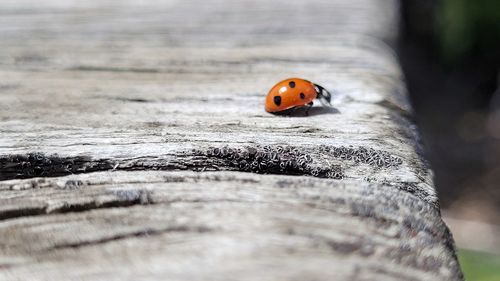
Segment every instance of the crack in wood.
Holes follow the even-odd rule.
[[[150,228],[128,233],[119,234],[108,237],[106,237],[96,240],[83,241],[79,241],[72,243],[67,243],[56,245],[48,250],[58,250],[70,248],[79,248],[87,246],[92,246],[106,243],[119,240],[131,238],[150,236],[159,235],[170,232],[185,232],[202,233],[206,233],[214,231],[214,229],[204,226],[197,226],[180,225],[176,226],[171,226],[163,228],[156,229]]]
[[[211,171],[225,170],[247,172],[263,174],[304,175],[315,177],[341,179],[345,177],[341,166],[322,163],[317,163],[317,159],[307,152],[304,148],[292,146],[270,145],[260,146],[251,146],[234,148],[226,146],[220,147],[211,147],[206,150],[193,149],[190,153],[185,152],[159,157],[146,157],[130,160],[93,159],[87,156],[63,157],[54,154],[49,156],[41,153],[31,153],[24,155],[14,155],[0,156],[0,180],[5,180],[19,178],[52,177],[108,170],[178,170]],[[387,152],[364,147],[340,147],[321,145],[319,149],[319,154],[358,164],[362,163],[372,166],[382,168],[396,168],[403,163],[402,159]],[[75,188],[80,183],[74,183],[67,188]]]
[[[259,173],[293,175],[308,175],[316,177],[342,179],[343,173],[340,165],[332,165],[328,167],[323,167],[319,165],[312,165],[313,159],[310,154],[301,152],[299,148],[284,146],[262,146],[248,147],[244,149],[224,147],[218,148],[211,148],[205,151],[195,149],[190,153],[182,152],[168,158],[142,158],[129,161],[122,160],[94,159],[85,156],[69,157],[61,157],[57,155],[48,156],[41,153],[31,153],[24,155],[9,155],[0,157],[0,180],[5,180],[19,178],[52,177],[108,170],[178,170],[211,171],[226,170]]]
[[[322,178],[327,178],[342,179],[344,176],[340,165],[331,165],[326,167],[319,165],[314,165],[314,159],[310,154],[303,152],[300,148],[291,146],[273,146],[268,145],[264,146],[260,146],[241,148],[232,148],[225,146],[221,148],[212,147],[203,153],[209,158],[221,159],[226,166],[245,172],[251,172],[263,174],[307,175]],[[200,153],[198,150],[194,153]]]
[[[9,210],[4,210],[0,211],[0,221],[14,218],[30,216],[33,216],[46,214],[47,207],[40,207],[35,206],[31,207],[17,208]]]
[[[99,209],[123,207],[127,207],[140,204],[150,204],[152,201],[147,191],[141,190],[137,190],[134,192],[128,192],[124,191],[112,193],[115,195],[116,199],[106,202],[100,202],[93,200],[89,202],[77,203],[78,204],[65,203],[55,207],[47,205],[43,206],[36,206],[25,208],[18,208],[10,210],[0,210],[0,221],[22,217],[52,214],[71,213],[83,212],[94,209]]]
[[[87,156],[61,157],[54,155],[48,156],[42,153],[30,153],[23,155],[12,155],[0,156],[0,180],[5,180],[19,178],[48,177],[54,177],[72,174],[86,173],[90,172],[107,170],[112,169],[114,165],[112,161],[106,159],[94,160]]]

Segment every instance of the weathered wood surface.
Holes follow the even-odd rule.
[[[442,222],[429,168],[422,159],[400,69],[391,46],[397,32],[397,1],[346,0],[280,1],[56,1],[15,0],[0,3],[0,243],[0,280],[453,280],[462,279],[448,228]],[[264,93],[278,80],[295,76],[305,77],[335,91],[333,111],[315,105],[308,116],[280,117],[263,112]],[[257,152],[263,159],[253,164]]]

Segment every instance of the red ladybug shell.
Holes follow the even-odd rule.
[[[273,86],[266,97],[265,108],[266,112],[274,113],[286,110],[294,107],[306,105],[312,102],[318,95],[315,85],[307,80],[296,78],[291,78],[282,81]]]

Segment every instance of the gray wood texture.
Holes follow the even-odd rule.
[[[398,31],[398,2],[393,0],[231,1],[60,1],[11,0],[0,3],[0,280],[462,280],[449,229],[442,221],[432,179],[432,173],[422,157],[418,134],[412,121],[403,78],[392,46]],[[304,77],[334,92],[334,110],[315,105],[306,117],[300,110],[292,116],[276,116],[264,112],[264,97],[271,86],[287,77]]]

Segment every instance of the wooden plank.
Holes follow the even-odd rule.
[[[441,219],[431,171],[420,155],[421,150],[398,63],[390,46],[397,32],[397,1],[209,1],[133,1],[39,2],[25,0],[2,2],[0,22],[0,236],[0,279],[15,280],[77,279],[82,280],[171,280],[215,279],[220,280],[374,280],[453,280],[462,278],[454,252],[452,236]],[[307,78],[335,92],[332,110],[315,105],[308,116],[279,117],[263,112],[265,92],[280,79],[297,76]]]
[[[1,224],[0,237],[4,244],[4,268],[11,269],[23,279],[33,272],[45,279],[88,278],[94,271],[103,279],[119,280],[126,278],[131,272],[143,270],[154,275],[176,276],[185,279],[241,274],[242,278],[261,278],[245,274],[271,266],[264,279],[295,278],[305,277],[311,274],[326,278],[354,279],[372,278],[382,273],[387,278],[397,280],[404,279],[435,278],[446,265],[441,255],[449,250],[445,242],[449,234],[436,209],[404,191],[396,191],[391,187],[345,180],[340,183],[325,179],[308,178],[296,179],[281,175],[256,177],[247,173],[223,172],[103,172],[39,180],[37,189],[25,188],[26,180],[7,181],[2,184],[2,211],[19,206],[43,206],[44,210],[29,217],[8,218]],[[106,272],[105,268],[124,264],[132,266],[127,270]],[[111,259],[105,252],[126,254]],[[60,268],[71,268],[75,270],[61,272]],[[83,265],[93,258],[91,265]],[[352,272],[352,265],[360,268]],[[189,268],[197,268],[196,272],[190,272]],[[145,259],[152,263],[145,266]]]

